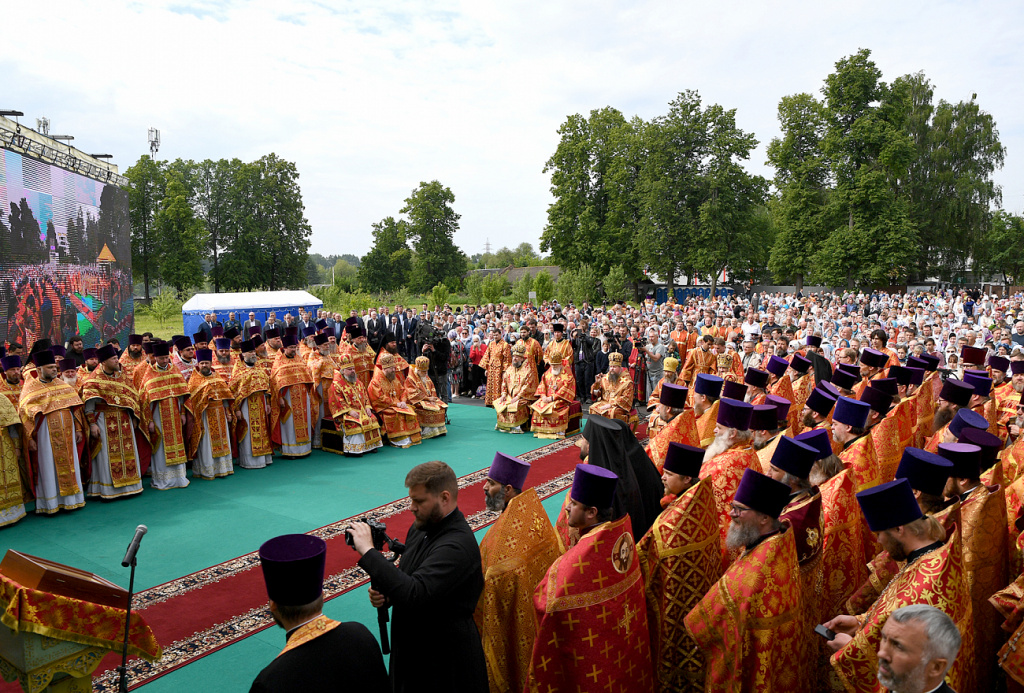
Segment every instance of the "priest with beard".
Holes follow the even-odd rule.
[[[932,426],[933,433],[923,448],[930,452],[937,453],[939,443],[948,442],[956,442],[947,438],[948,428],[960,409],[968,409],[974,392],[974,388],[961,380],[950,378],[943,382],[936,403]]]
[[[528,352],[525,342],[519,341],[512,350],[512,363],[506,370],[502,377],[500,395],[493,403],[496,413],[496,430],[516,434],[524,433],[523,426],[531,422],[531,405],[537,398],[536,391],[539,384],[535,364],[531,365],[527,360]]]
[[[308,355],[306,362],[312,377],[315,391],[319,406],[315,413],[314,432],[312,447],[316,449],[322,449],[322,430],[323,420],[333,420],[333,413],[330,408],[329,395],[337,370],[335,361],[330,357],[327,334],[316,334],[311,337],[313,344],[313,349]]]
[[[239,466],[245,469],[261,469],[272,463],[272,445],[269,414],[270,379],[265,370],[259,367],[255,344],[251,339],[241,343],[241,358],[235,363],[229,386],[233,396],[233,408],[235,419],[234,431],[238,449]]]
[[[415,359],[413,372],[406,378],[405,385],[406,401],[414,408],[421,431],[421,439],[427,439],[446,435],[446,413],[448,405],[438,397],[433,383],[428,375],[430,363],[429,357],[420,356]]]
[[[140,405],[147,424],[152,445],[151,465],[150,469],[152,489],[161,490],[187,487],[190,483],[186,475],[188,458],[186,431],[192,422],[185,403],[190,396],[188,385],[178,370],[171,365],[169,346],[165,343],[157,343],[152,346],[153,364],[135,370],[136,376],[139,380]]]
[[[376,417],[366,390],[357,377],[351,353],[347,352],[340,359],[339,366],[329,392],[330,408],[334,417],[335,429],[343,438],[341,454],[357,456],[367,452],[372,452],[382,446],[380,425]],[[337,452],[333,448],[328,451]]]
[[[878,484],[881,480],[877,456],[871,434],[867,427],[868,418],[871,409],[868,403],[841,396],[837,401],[834,411],[832,425],[833,441],[841,446],[838,455],[848,469],[852,469],[857,490],[860,491]]]
[[[110,499],[142,493],[142,475],[147,471],[150,454],[148,431],[143,425],[138,393],[121,371],[116,349],[109,344],[98,349],[99,367],[83,385],[82,398],[92,441],[92,470],[88,492],[89,496]]]
[[[693,409],[686,409],[688,388],[667,382],[662,384],[655,416],[648,426],[649,442],[646,451],[660,473],[663,466],[670,443],[676,443],[696,446],[699,442]],[[655,421],[660,424],[655,428]]]
[[[374,367],[374,373],[382,369],[381,363],[385,355],[390,355],[397,379],[404,389],[407,377],[410,375],[410,363],[399,353],[397,343],[397,338],[393,332],[387,330],[382,337],[382,347],[378,353]]]
[[[60,377],[63,382],[74,389],[81,395],[81,384],[79,381],[78,369],[73,359],[69,358],[58,359],[57,365],[60,372]]]
[[[367,392],[374,411],[382,417],[389,444],[395,447],[408,447],[422,443],[421,430],[414,408],[408,403],[405,390],[398,378],[390,354],[386,354],[380,363],[382,369],[375,372]]]
[[[502,513],[479,542],[485,584],[474,615],[481,638],[492,690],[521,692],[526,685],[537,626],[532,600],[535,588],[551,565],[562,554],[562,546],[534,488],[524,488],[531,465],[518,458],[497,452],[484,482],[485,506],[488,511]]]
[[[714,439],[705,451],[702,472],[712,479],[721,537],[724,546],[730,522],[730,504],[746,469],[760,470],[760,461],[752,446],[752,433],[749,427],[753,411],[753,405],[724,397],[720,402]],[[723,569],[730,561],[729,551],[723,551]]]
[[[635,394],[632,381],[628,373],[624,370],[622,353],[612,351],[609,355],[609,368],[607,374],[597,376],[591,390],[591,396],[594,403],[590,405],[589,412],[595,414],[628,422],[630,418]]]
[[[705,691],[756,691],[760,693],[787,693],[799,690],[808,683],[800,678],[801,666],[806,659],[801,614],[801,584],[793,533],[778,518],[791,497],[789,487],[754,470],[746,469],[729,506],[730,522],[726,537],[726,550],[740,554],[684,620],[686,628],[707,657]]]
[[[0,359],[0,368],[3,372],[3,376],[0,380],[0,395],[5,396],[12,405],[17,409],[22,387],[22,360],[20,356],[16,355],[6,355]]]
[[[569,422],[571,409],[576,400],[576,384],[571,368],[567,368],[560,351],[553,351],[546,358],[550,367],[541,378],[535,394],[538,398],[531,407],[532,411],[531,430],[537,438],[550,439],[560,439],[565,437]],[[578,414],[580,407],[575,407]]]
[[[699,439],[699,447],[705,447],[713,441],[722,388],[725,380],[717,376],[708,374],[700,374],[696,378],[692,387],[693,408],[696,419],[697,432]]]
[[[280,446],[281,454],[286,457],[302,457],[311,453],[313,438],[314,418],[319,410],[319,404],[312,376],[308,368],[297,356],[297,339],[291,335],[282,338],[281,354],[273,363],[270,375],[271,397],[271,435],[275,445]]]
[[[591,465],[610,470],[618,477],[612,508],[616,517],[626,514],[630,516],[632,531],[638,536],[642,536],[651,526],[661,511],[661,498],[664,490],[659,474],[632,432],[624,422],[591,414],[577,443],[580,459]],[[574,544],[578,537],[567,522],[567,516],[563,513],[556,522],[559,535],[567,547]],[[571,500],[567,495],[566,504]]]
[[[214,372],[212,367],[213,353],[208,349],[197,349],[196,353],[197,365],[189,382],[190,398],[187,406],[195,420],[189,441],[189,456],[193,463],[193,477],[208,480],[233,475],[232,450],[229,430],[234,420],[233,406],[234,397],[227,384]]]
[[[120,357],[121,370],[129,382],[134,382],[134,372],[136,368],[145,362],[145,355],[143,351],[143,336],[136,334],[130,334],[128,338],[128,347]]]
[[[214,359],[212,362],[212,366],[215,373],[230,386],[234,368],[234,364],[231,353],[231,341],[223,336],[213,339],[215,348]]]

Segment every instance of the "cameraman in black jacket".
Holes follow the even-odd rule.
[[[430,365],[428,371],[428,375],[433,383],[438,397],[447,403],[451,403],[451,396],[448,375],[448,365],[451,353],[451,347],[449,341],[440,332],[435,330],[432,336],[422,343],[421,353],[430,359]]]
[[[575,377],[577,389],[577,396],[581,403],[589,400],[590,390],[595,378],[595,354],[601,350],[600,339],[588,335],[582,330],[577,328],[572,331],[571,342],[575,360]]]

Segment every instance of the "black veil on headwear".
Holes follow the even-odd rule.
[[[588,463],[610,470],[619,477],[613,507],[616,518],[626,514],[630,516],[634,538],[638,540],[651,527],[661,511],[660,500],[664,493],[663,485],[657,470],[626,423],[619,420],[589,414],[582,435],[589,443]]]

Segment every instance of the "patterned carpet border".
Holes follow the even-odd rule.
[[[273,625],[272,617],[265,607],[251,610],[165,646],[161,660],[151,663],[141,659],[128,660],[129,689],[133,689]],[[140,592],[133,597],[133,609],[140,610],[207,586],[260,565],[257,551]],[[403,498],[307,533],[328,540],[341,534],[346,526],[365,515],[380,520],[408,510],[409,498]],[[333,599],[367,582],[369,577],[361,568],[355,566],[324,579],[324,600]],[[545,499],[571,486],[574,471],[569,471],[536,487],[539,498]],[[519,456],[526,461],[557,453],[575,445],[578,435],[549,444]],[[119,675],[113,668],[97,676],[93,682],[93,693],[116,693]],[[501,513],[483,510],[466,519],[475,532],[493,523]],[[488,467],[459,478],[458,483],[460,489],[482,482],[489,471]]]

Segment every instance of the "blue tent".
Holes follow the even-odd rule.
[[[197,331],[206,314],[213,312],[221,322],[227,322],[229,312],[234,312],[239,323],[244,323],[248,318],[249,312],[255,312],[257,320],[265,324],[269,312],[273,311],[280,322],[285,314],[289,312],[296,316],[300,307],[308,311],[315,311],[323,308],[323,302],[308,292],[299,290],[277,291],[196,294],[182,306],[184,334],[191,335]]]

